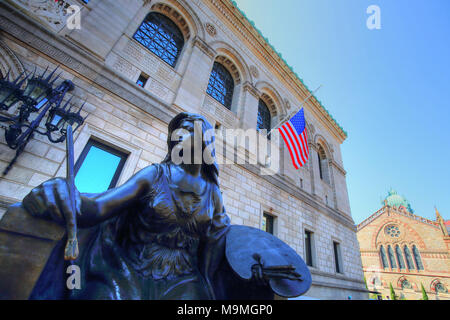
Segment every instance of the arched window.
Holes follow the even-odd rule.
[[[268,133],[270,131],[271,123],[271,115],[269,109],[266,104],[261,98],[259,101],[258,110],[257,125],[257,129],[258,131],[264,129],[266,129]]]
[[[414,270],[415,268],[409,248],[405,245],[404,248],[404,252],[408,269],[410,270]]]
[[[159,13],[151,12],[144,20],[136,32],[133,37],[135,39],[171,66],[174,67],[184,45],[184,39],[182,33],[175,23],[165,16]]]
[[[412,247],[414,259],[418,270],[424,270],[423,264],[422,263],[419,251],[415,245],[413,245],[413,249]]]
[[[402,252],[399,246],[400,245],[396,245],[395,249],[397,258],[399,265],[399,266],[401,269],[405,269],[405,263],[404,261]]]
[[[405,278],[401,283],[402,290],[403,289],[411,289],[413,288],[411,283],[410,283],[408,279]]]
[[[388,249],[388,255],[390,264],[392,269],[397,268],[397,265],[394,254],[392,247],[389,244]]]
[[[440,293],[447,293],[448,291],[444,284],[443,284],[438,280],[433,284],[435,292]]]
[[[380,254],[383,267],[384,268],[389,268],[389,267],[386,254],[385,250],[383,246],[381,246],[380,249]]]
[[[321,179],[326,182],[329,183],[330,183],[329,177],[328,166],[328,161],[324,148],[320,145],[319,144],[318,157],[318,162],[320,178]]]
[[[234,81],[232,76],[228,70],[221,64],[215,61],[213,67],[209,81],[207,92],[209,95],[229,109],[231,110],[231,106],[233,97],[234,85]]]

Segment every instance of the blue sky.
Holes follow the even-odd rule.
[[[108,152],[94,146],[92,146],[82,164],[75,178],[75,185],[80,192],[85,193],[100,193],[107,190],[113,178],[117,168],[120,162],[121,158]],[[95,183],[93,183],[93,176],[95,176]]]
[[[391,187],[406,197],[417,214],[435,220],[435,204],[445,219],[450,219],[450,160],[450,54],[450,0],[370,0],[235,0],[238,6],[293,68],[311,90],[323,84],[316,96],[348,133],[348,138],[342,146],[342,150],[352,212],[355,223],[359,223],[381,207],[380,201]],[[365,24],[369,14],[365,13],[369,5],[378,5],[381,10],[381,30],[369,30]]]

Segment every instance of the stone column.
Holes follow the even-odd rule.
[[[238,116],[240,120],[239,124],[241,128],[245,130],[250,129],[256,129],[257,122],[258,106],[259,99],[260,95],[259,91],[249,82],[245,82],[242,86],[242,100],[241,98],[242,103],[239,107],[237,111]]]
[[[216,52],[200,38],[196,37],[193,41],[193,46],[190,58],[175,99],[175,104],[189,112],[199,113],[203,104],[205,94],[213,65],[214,57],[216,56]]]

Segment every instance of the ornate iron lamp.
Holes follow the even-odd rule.
[[[33,136],[35,132],[47,136],[52,143],[56,143],[63,142],[66,138],[68,125],[74,126],[74,131],[82,125],[85,119],[79,114],[84,105],[76,112],[72,112],[71,98],[62,107],[61,104],[67,92],[72,91],[74,87],[73,82],[66,80],[53,89],[53,85],[60,75],[53,78],[57,68],[47,76],[48,67],[41,75],[36,76],[36,72],[27,75],[23,73],[14,80],[9,82],[9,73],[0,80],[0,111],[7,111],[15,106],[19,109],[16,116],[4,116],[0,115],[0,122],[5,122],[10,124],[2,127],[5,129],[5,140],[10,148],[16,150],[16,154],[2,174],[6,175]],[[40,130],[39,127],[46,114],[48,114],[45,126],[45,131]],[[32,113],[39,113],[31,123],[29,119]],[[23,88],[26,81],[27,81],[25,88]]]

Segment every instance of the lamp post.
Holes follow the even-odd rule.
[[[10,148],[16,150],[16,154],[2,174],[6,175],[35,133],[43,134],[53,143],[63,142],[66,138],[67,132],[67,124],[74,127],[73,131],[77,130],[83,123],[85,119],[79,114],[84,105],[76,112],[72,112],[71,98],[62,107],[61,105],[66,93],[73,90],[74,86],[72,82],[68,80],[64,81],[54,89],[53,85],[60,75],[53,78],[57,68],[47,75],[48,67],[41,75],[21,73],[14,81],[9,81],[9,73],[4,77],[0,79],[0,111],[7,111],[16,106],[18,109],[17,115],[11,116],[5,116],[0,114],[0,122],[8,124],[2,126],[5,130],[5,140]],[[40,130],[39,127],[43,119],[47,114],[47,119],[45,123],[45,131]],[[29,121],[30,116],[35,113],[39,113],[33,121]],[[25,88],[23,88],[26,81],[27,81]]]

